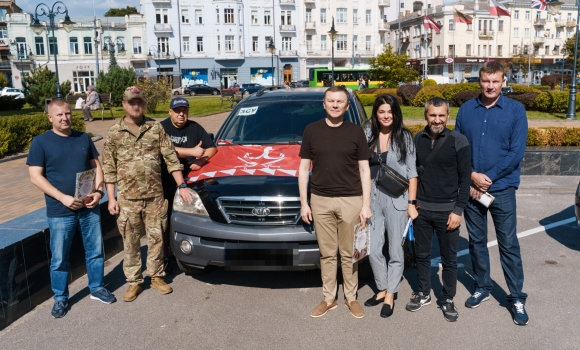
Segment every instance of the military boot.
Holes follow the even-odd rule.
[[[173,291],[171,287],[166,283],[162,277],[152,277],[151,282],[151,287],[155,288],[156,289],[161,293],[159,294],[168,294],[172,292]]]
[[[137,297],[143,290],[142,286],[139,284],[135,285],[130,285],[128,289],[124,294],[122,299],[126,302],[130,302],[136,299]]]

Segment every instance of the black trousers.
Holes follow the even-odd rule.
[[[413,225],[415,237],[416,260],[419,290],[425,295],[429,294],[431,289],[431,260],[432,238],[435,233],[437,236],[440,248],[441,261],[443,268],[442,273],[443,287],[440,300],[453,299],[456,293],[457,277],[457,255],[459,232],[459,227],[451,231],[447,231],[447,223],[450,212],[439,212],[420,209],[419,214]]]

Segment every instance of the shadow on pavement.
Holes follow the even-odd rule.
[[[573,250],[580,251],[580,242],[578,228],[575,221],[569,224],[552,228],[546,229],[547,235],[566,247]],[[544,226],[555,222],[573,217],[575,217],[574,206],[571,206],[558,213],[547,217],[539,221],[540,224]]]

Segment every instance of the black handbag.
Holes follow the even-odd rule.
[[[390,195],[394,197],[399,197],[405,193],[409,187],[409,183],[408,179],[401,175],[396,171],[392,168],[385,164],[384,165],[381,158],[380,141],[377,144],[377,151],[379,162],[379,170],[376,179],[376,183],[382,188]]]

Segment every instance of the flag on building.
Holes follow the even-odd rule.
[[[490,0],[490,16],[495,16],[499,17],[502,16],[506,16],[510,17],[509,11],[507,9],[504,5],[495,0]]]
[[[472,18],[454,7],[454,22],[459,23],[473,24],[472,23]],[[540,1],[542,0],[537,0]]]
[[[436,34],[440,34],[440,32],[441,26],[428,16],[425,15],[424,18],[424,27],[427,28],[435,30]]]
[[[546,1],[544,0],[532,0],[531,4],[531,8],[537,9],[542,11],[547,10]]]

